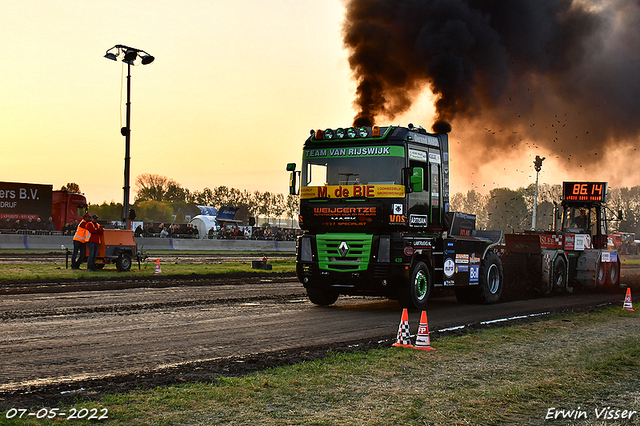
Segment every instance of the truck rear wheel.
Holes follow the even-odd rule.
[[[398,300],[402,307],[413,309],[423,309],[426,305],[430,294],[431,286],[431,275],[429,269],[425,263],[420,261],[415,263],[411,271],[410,279],[406,286],[405,284],[400,293]]]
[[[127,253],[120,253],[116,261],[116,264],[118,272],[126,272],[130,270],[132,264],[132,260],[131,256]]]
[[[317,305],[325,306],[334,304],[337,300],[339,296],[338,292],[332,289],[328,288],[308,288],[306,289],[309,300],[313,303]]]
[[[502,293],[503,287],[503,274],[502,265],[500,260],[496,253],[492,252],[488,252],[480,268],[480,286],[478,289],[478,302],[485,304],[492,304],[498,302]]]

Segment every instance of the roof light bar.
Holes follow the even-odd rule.
[[[374,126],[370,127],[364,126],[359,127],[351,127],[343,128],[339,127],[335,129],[330,128],[322,129],[311,129],[310,134],[313,139],[318,140],[334,140],[355,139],[362,138],[381,137],[381,130],[379,126]]]
[[[332,129],[328,128],[324,131],[325,140],[326,139],[333,139],[334,137],[334,132]]]

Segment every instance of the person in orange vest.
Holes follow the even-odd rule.
[[[86,228],[86,224],[90,221],[91,217],[88,213],[85,213],[81,221],[78,225],[73,239],[74,250],[73,251],[71,263],[71,268],[76,270],[80,269],[80,264],[81,264],[85,254],[85,244],[89,239],[90,235]]]
[[[96,270],[95,266],[96,258],[98,253],[99,243],[101,242],[102,236],[104,232],[103,227],[97,222],[98,216],[94,214],[91,218],[91,222],[86,223],[86,228],[90,235],[89,239],[87,243],[88,250],[87,269],[94,271]]]

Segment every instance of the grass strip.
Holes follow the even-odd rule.
[[[209,383],[190,383],[106,396],[97,402],[79,401],[71,407],[62,407],[65,411],[87,409],[108,410],[109,419],[101,423],[113,425],[296,425],[300,424],[327,425],[486,425],[599,424],[639,424],[640,394],[640,313],[609,308],[598,312],[561,315],[527,324],[486,330],[473,334],[432,339],[432,346],[438,350],[427,352],[402,348],[386,348],[349,354],[332,353],[324,359],[270,369],[241,377],[212,377]],[[1,425],[69,424],[67,420],[6,419],[6,412],[0,416]],[[623,416],[623,410],[636,411],[630,419],[606,420],[607,415],[615,415]],[[75,420],[74,425],[89,425],[97,422]]]
[[[105,265],[103,269],[95,272],[84,269],[74,270],[67,268],[64,261],[41,264],[3,264],[0,268],[0,280],[33,279],[69,279],[117,276],[130,276],[134,277],[155,275],[156,261],[148,258],[138,270],[138,264],[134,263],[130,271],[126,272],[117,272],[115,265]],[[273,265],[273,269],[269,271],[252,269],[251,262],[241,262],[201,263],[195,264],[191,263],[165,262],[160,265],[162,274],[177,274],[181,275],[198,274],[219,274],[235,272],[264,272],[268,273],[295,272],[295,259],[276,259],[267,261]],[[85,268],[87,264],[82,264],[81,268]]]

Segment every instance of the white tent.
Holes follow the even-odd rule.
[[[219,226],[216,220],[216,216],[206,215],[196,215],[190,222],[193,226],[197,228],[198,230],[199,239],[204,239],[208,238],[208,234],[209,230],[213,227],[215,232],[219,231]]]

